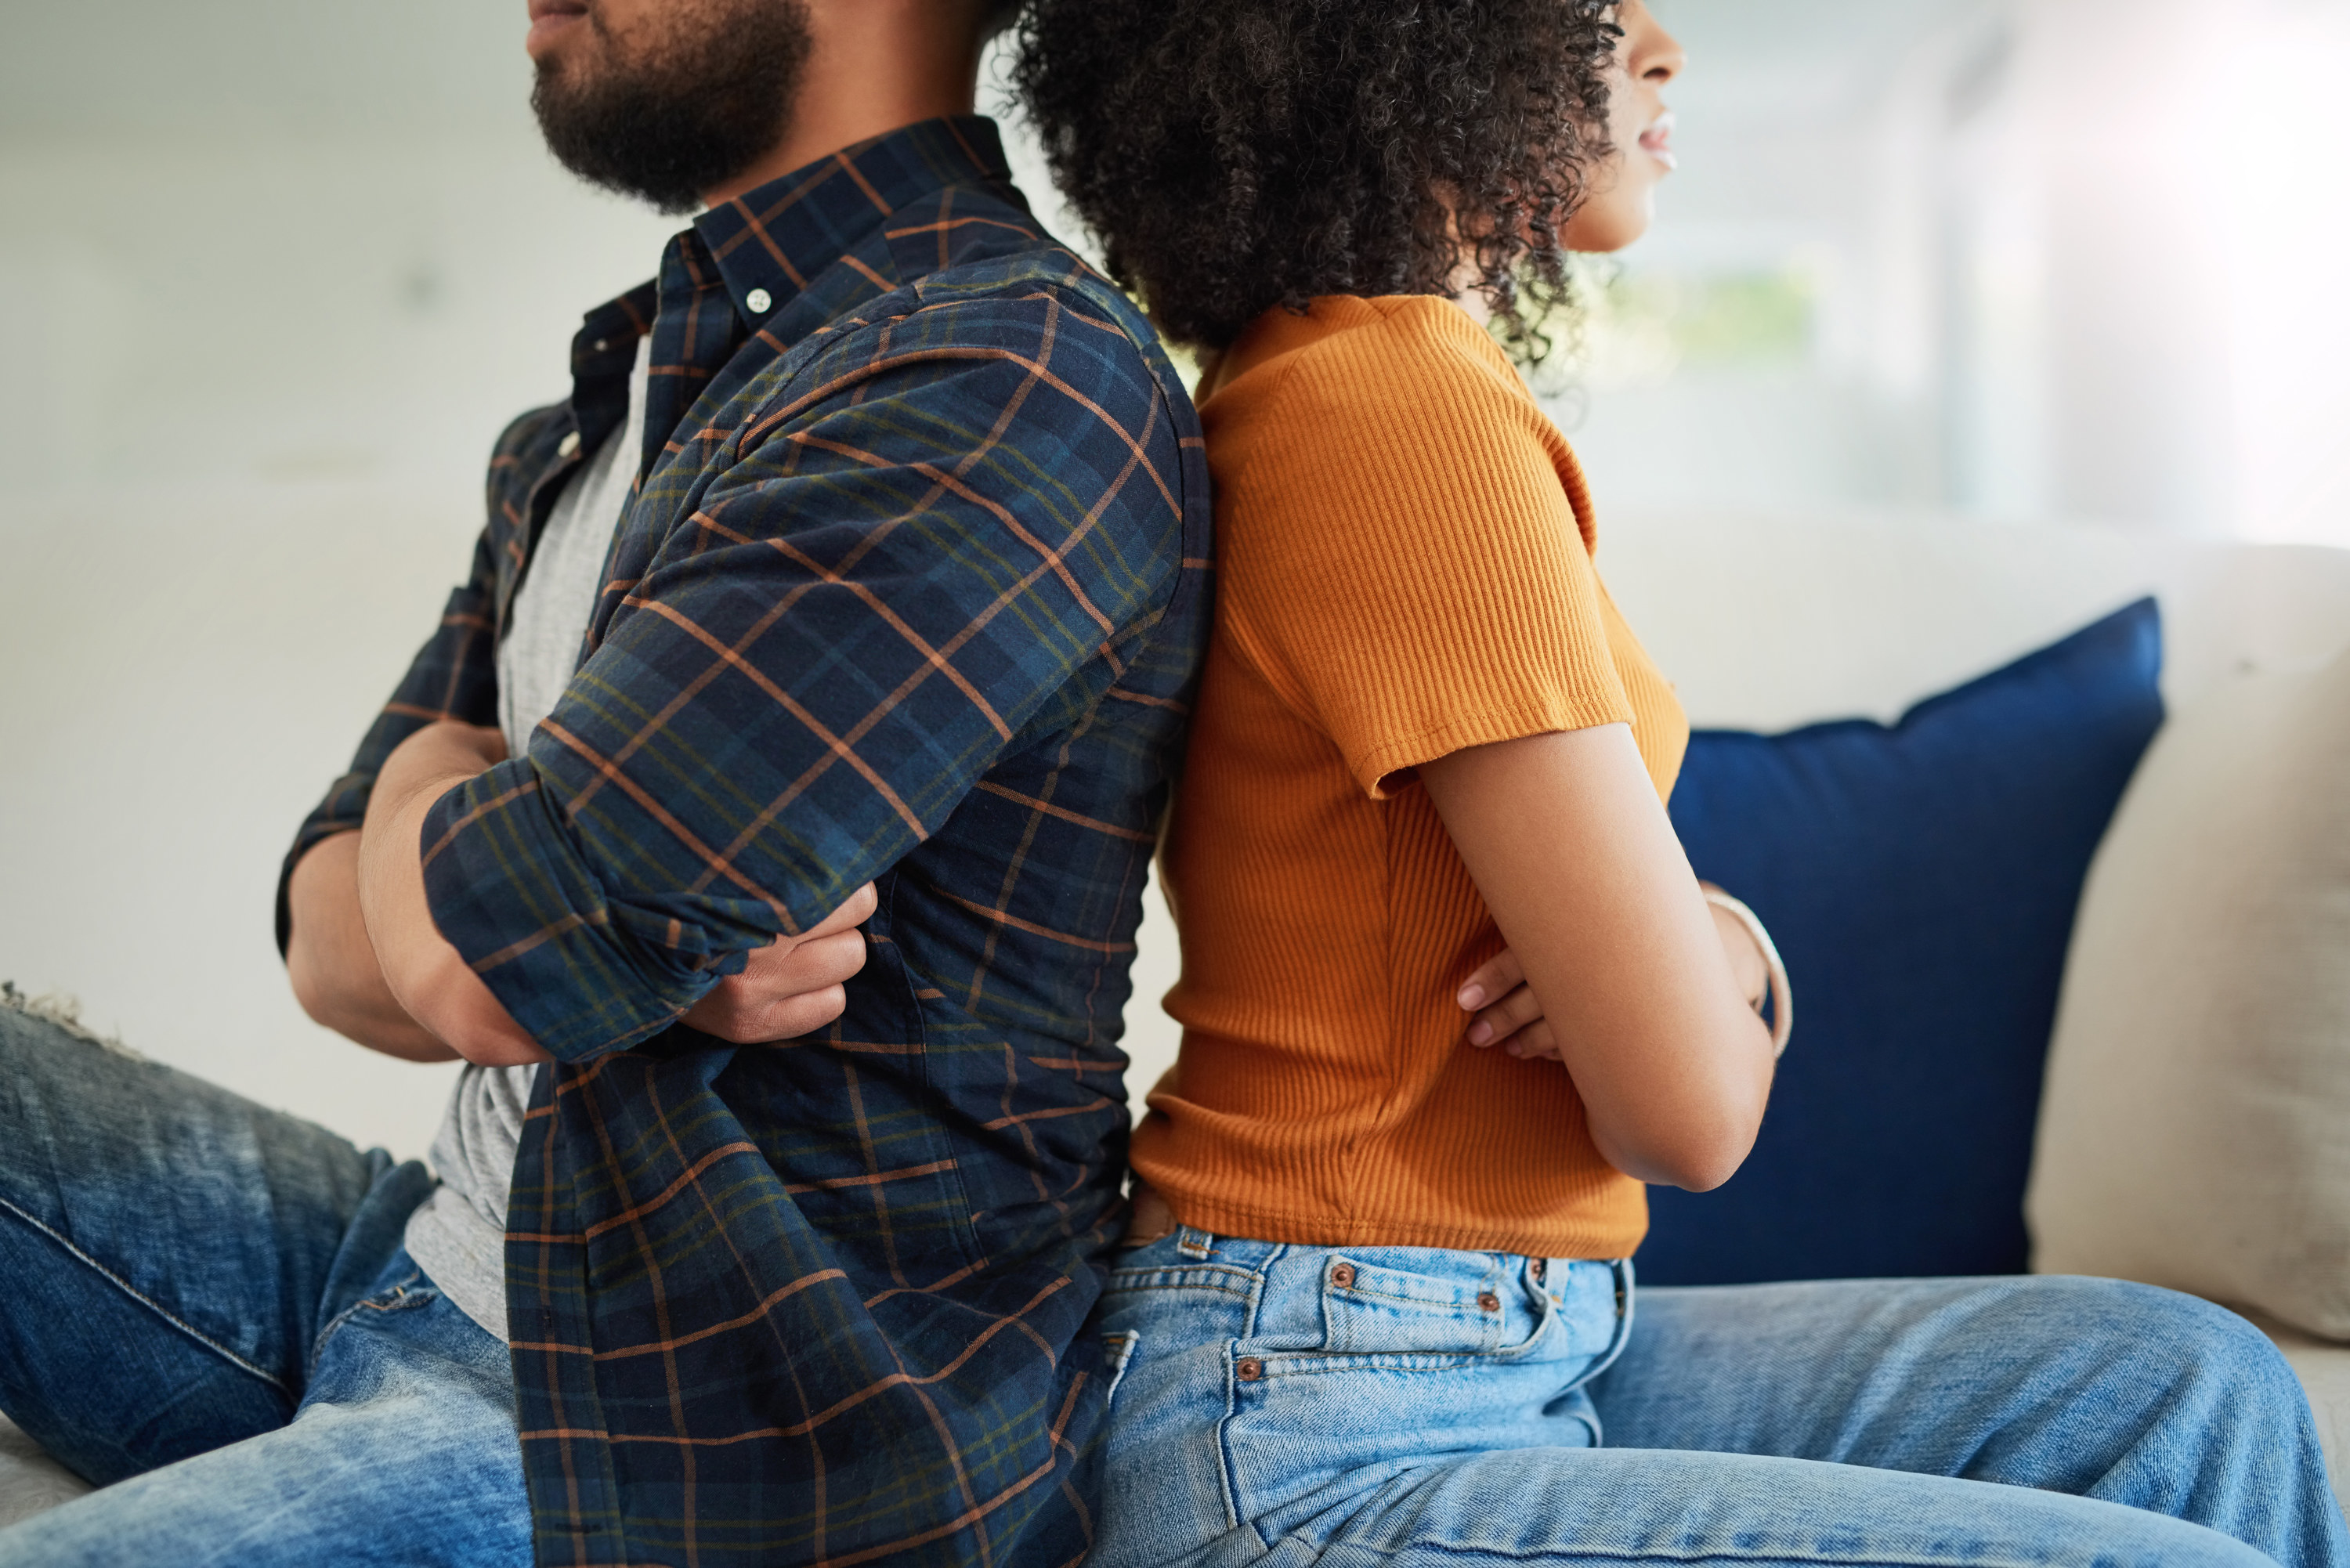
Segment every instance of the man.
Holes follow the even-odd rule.
[[[468,1062],[429,1175],[175,1074],[103,1051],[18,1008],[0,1020],[0,1407],[104,1490],[0,1534],[0,1563],[1073,1563],[1088,1546],[1090,1466],[1110,1368],[1083,1327],[1118,1215],[1124,1127],[1117,1033],[1146,867],[1206,628],[1207,491],[1195,416],[1136,311],[1035,227],[972,102],[980,46],[1009,8],[999,0],[531,0],[536,109],[552,149],[577,173],[672,210],[705,205],[650,283],[587,316],[567,403],[524,417],[498,442],[473,575],[288,858],[278,920],[297,993],[314,1015],[378,1050]]]

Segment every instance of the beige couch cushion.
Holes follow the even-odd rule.
[[[2037,1270],[2137,1279],[2257,1309],[2289,1325],[2332,1340],[2350,1339],[2350,654],[2313,673],[2251,675],[2204,693],[2173,719],[2143,761],[2093,867],[2076,926],[2052,1051],[2027,1209]]]

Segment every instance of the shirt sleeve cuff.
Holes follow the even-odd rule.
[[[636,1044],[673,1023],[723,972],[719,955],[692,950],[693,927],[612,901],[596,879],[528,757],[510,759],[441,797],[427,815],[421,837],[426,898],[435,924],[527,1034],[557,1058],[577,1063]]]
[[[1463,715],[1419,731],[1385,740],[1348,762],[1358,784],[1372,799],[1388,799],[1402,775],[1423,764],[1466,749],[1545,734],[1591,729],[1613,723],[1636,723],[1628,701],[1595,696],[1543,701],[1508,710]]]

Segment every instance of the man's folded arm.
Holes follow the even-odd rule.
[[[436,625],[368,731],[348,769],[305,820],[282,863],[276,910],[276,936],[299,1002],[313,1019],[372,1049],[415,1060],[446,1059],[448,1047],[415,1023],[391,993],[364,925],[356,880],[359,840],[378,782],[391,755],[418,732],[442,722],[482,727],[495,725],[499,696],[495,665],[496,545],[493,528],[503,520],[494,514],[477,538],[466,581],[451,594]],[[491,462],[493,475],[522,462],[531,448],[546,445],[562,410],[547,407],[521,415],[502,432]],[[494,488],[490,506],[504,504]]]
[[[1129,342],[1045,299],[952,306],[844,338],[795,380],[823,391],[738,435],[743,449],[631,583],[602,639],[526,753],[439,794],[421,820],[421,881],[433,924],[523,1033],[559,1058],[578,1061],[640,1042],[678,1017],[755,947],[809,929],[940,826],[1024,729],[1045,734],[1077,718],[1116,676],[1125,646],[1147,632],[1180,567],[1176,439],[1157,389]],[[983,314],[961,324],[935,318],[955,309]]]
[[[301,825],[282,865],[276,901],[276,935],[281,956],[288,956],[295,934],[296,911],[291,894],[295,868],[319,843],[362,828],[377,776],[398,745],[429,724],[444,719],[474,725],[494,725],[498,702],[494,629],[495,575],[487,530],[478,538],[467,582],[452,591],[436,626],[364,736],[348,768]]]

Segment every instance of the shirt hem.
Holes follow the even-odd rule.
[[[1638,1224],[1609,1229],[1526,1226],[1456,1226],[1263,1210],[1178,1194],[1155,1182],[1150,1183],[1182,1225],[1209,1233],[1252,1241],[1305,1246],[1377,1246],[1414,1247],[1583,1261],[1609,1261],[1630,1256],[1644,1239],[1648,1229],[1645,1214]]]
[[[1395,775],[1463,750],[1551,733],[1570,732],[1622,722],[1637,731],[1637,719],[1627,701],[1601,698],[1571,700],[1517,709],[1491,711],[1455,718],[1440,724],[1392,738],[1367,753],[1357,773],[1357,782],[1374,800],[1390,798]]]

